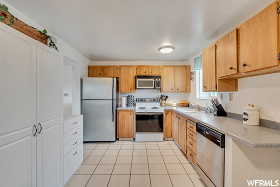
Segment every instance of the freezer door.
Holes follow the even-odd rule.
[[[83,100],[88,99],[112,99],[113,95],[112,93],[114,90],[113,85],[114,87],[114,82],[115,82],[113,78],[85,78],[84,77],[82,87],[83,85],[82,94],[82,98]]]
[[[115,141],[116,139],[116,131],[115,118],[115,117],[111,116],[116,114],[112,112],[113,105],[112,104],[112,100],[84,100],[82,104],[82,108],[84,119],[84,140],[85,142],[90,141]]]

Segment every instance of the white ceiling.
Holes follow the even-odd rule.
[[[27,0],[7,0],[7,2],[37,22],[45,26],[54,33],[69,43],[74,47],[93,60],[185,60],[197,53],[208,44],[219,36],[250,16],[255,12],[268,4],[271,0]],[[175,52],[169,55],[163,55],[158,52],[158,48],[165,43],[171,43],[176,47]]]

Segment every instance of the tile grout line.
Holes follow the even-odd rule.
[[[185,171],[187,176],[193,185],[193,187],[195,187],[195,185],[189,174],[183,165],[183,162],[179,159],[178,159],[178,155],[175,154],[176,158],[181,162],[180,163]],[[177,148],[177,150],[178,148],[180,152],[181,151],[182,154],[182,152],[179,148],[176,144]],[[185,155],[182,155],[187,159],[188,163],[189,161]],[[188,164],[190,164],[189,162]]]
[[[148,174],[150,183],[150,187],[152,187],[151,177],[150,168],[150,164],[148,158],[148,156],[147,147],[145,143],[146,157],[148,165]]]
[[[111,178],[113,174],[114,169],[116,164],[117,159],[119,155],[120,150],[119,148],[116,159],[114,163],[114,165],[111,172],[109,179],[107,183],[107,187],[109,187],[109,184],[111,180]]]
[[[93,172],[91,174],[85,186],[86,187],[87,187],[87,186],[89,182],[93,176],[95,171],[99,165],[101,161],[108,149],[107,147],[106,151],[102,154],[102,157],[99,161]],[[95,150],[97,150],[96,148]],[[93,150],[94,150],[94,149],[93,148]]]
[[[174,186],[171,179],[170,174],[168,170],[166,164],[168,163],[166,163],[162,153],[160,150],[160,154],[162,155],[164,164],[166,168],[168,177],[170,181],[172,187],[174,187]]]
[[[131,182],[132,168],[133,159],[134,155],[133,157],[134,151],[134,145],[132,145],[132,157],[130,166],[130,170],[129,174],[130,172],[129,183],[129,187],[131,186]]]

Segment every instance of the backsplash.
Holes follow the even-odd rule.
[[[136,89],[135,93],[129,94],[121,94],[120,96],[134,95],[135,98],[148,98],[157,97],[161,95],[162,94],[164,95],[168,95],[168,102],[174,102],[182,100],[186,100],[187,99],[189,94],[183,93],[161,93],[160,90],[152,89]]]

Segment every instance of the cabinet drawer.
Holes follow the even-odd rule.
[[[67,132],[71,131],[71,129],[76,128],[82,126],[82,121],[81,117],[76,117],[78,118],[71,119],[64,122],[64,133],[67,134]]]
[[[193,132],[196,132],[196,126],[191,124],[188,122],[187,129]]]
[[[78,127],[71,129],[71,130],[64,134],[64,144],[68,144],[66,143],[73,140],[71,139],[76,139],[82,137],[82,127]]]
[[[187,133],[187,138],[192,138],[190,139],[196,140],[196,133],[195,133],[192,131],[188,130]]]
[[[190,161],[194,164],[196,163],[196,153],[192,152],[193,151],[188,151],[187,153],[187,157],[189,160]]]
[[[190,138],[191,139],[187,139],[187,147],[194,152],[196,152],[197,148],[196,150],[196,142],[194,141]]]
[[[66,184],[71,177],[79,167],[82,161],[83,157],[83,148],[82,144],[77,147],[78,148],[71,150],[66,156],[65,154],[64,161],[64,184]]]
[[[72,140],[67,142],[67,144],[64,144],[64,153],[65,155],[69,153],[71,151],[75,149],[78,149],[78,145],[79,147],[82,143],[83,145],[82,139],[80,138],[76,138],[78,139],[72,139]]]

